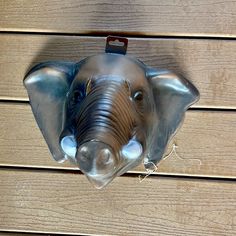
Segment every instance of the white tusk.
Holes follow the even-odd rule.
[[[76,150],[77,146],[76,141],[73,135],[69,135],[71,136],[67,136],[63,137],[60,143],[61,147],[65,154],[74,159],[76,154]]]
[[[143,151],[142,145],[137,141],[132,139],[128,142],[128,144],[124,146],[123,147],[121,151],[122,155],[127,158],[132,159],[136,159],[140,157],[142,155]]]

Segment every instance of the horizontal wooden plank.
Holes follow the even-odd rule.
[[[154,39],[130,39],[129,43],[128,54],[136,57],[142,60],[148,65],[158,68],[167,68],[183,75],[194,83],[199,88],[201,95],[201,99],[194,107],[203,107],[232,108],[236,108],[236,82],[235,84],[236,72],[235,68],[236,62],[236,41],[230,40],[208,40]],[[78,61],[85,57],[104,52],[105,38],[87,37],[41,36],[6,34],[0,34],[0,99],[21,100],[27,100],[28,98],[22,82],[23,78],[30,66],[43,61],[54,60],[67,60]]]
[[[142,1],[143,0],[128,1],[122,0],[118,1],[101,0],[103,1],[94,0],[86,1],[88,0],[48,1],[44,0],[40,1],[5,1],[0,1],[0,10],[1,14],[0,23],[0,31],[22,31],[45,32],[76,33],[84,34],[93,33],[118,33],[148,35],[162,35],[219,36],[235,37],[236,33],[236,0],[224,0],[220,1],[210,0],[188,1],[164,0],[154,1],[150,0]]]
[[[168,158],[160,163],[158,170],[159,174],[185,175],[208,176],[212,176],[232,178],[236,178],[236,156],[234,156],[236,144],[236,112],[221,112],[199,111],[188,111],[186,117],[185,122],[173,140],[178,146],[176,151],[179,157],[175,156],[174,153]],[[5,166],[13,166],[36,167],[49,168],[78,169],[67,162],[63,164],[59,164],[54,161],[51,156],[34,119],[29,105],[25,104],[16,104],[0,103],[0,165]],[[136,173],[144,173],[144,168],[140,165],[137,169],[132,171]],[[171,149],[171,143],[169,147],[168,153]]]
[[[14,171],[0,170],[0,229],[21,230],[50,233],[56,233],[110,235],[186,235],[202,236],[207,235],[236,235],[236,190],[234,182],[194,180],[153,177],[140,184],[137,177],[119,177],[109,186],[102,190],[97,190],[89,184],[84,176],[77,174],[40,172],[34,171]]]

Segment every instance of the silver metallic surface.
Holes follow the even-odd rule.
[[[24,83],[29,95],[31,106],[39,127],[42,132],[54,159],[60,162],[69,159],[78,166],[91,182],[98,188],[102,188],[118,176],[140,164],[144,158],[148,160],[145,168],[150,168],[161,159],[168,143],[182,123],[185,111],[195,102],[199,99],[199,93],[190,81],[171,72],[149,68],[137,59],[122,55],[110,53],[106,53],[89,57],[79,63],[51,62],[42,63],[31,70],[25,78]]]

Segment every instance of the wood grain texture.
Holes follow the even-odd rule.
[[[184,175],[207,176],[213,176],[231,178],[236,178],[236,158],[235,154],[236,140],[236,112],[232,112],[188,111],[182,127],[177,134],[173,141],[178,145],[177,151],[178,157],[173,154],[168,158],[160,163],[158,170],[158,174]],[[78,169],[67,162],[63,164],[59,164],[52,159],[44,140],[37,126],[29,105],[0,103],[0,166],[13,166],[36,167],[48,168],[71,169]],[[131,172],[140,173],[144,173],[144,166],[140,166]],[[168,154],[171,149],[171,143],[167,152]]]
[[[103,190],[97,190],[89,184],[83,175],[64,173],[53,173],[30,171],[14,171],[0,170],[0,229],[32,231],[36,232],[55,233],[110,235],[173,235],[202,236],[206,235],[223,236],[236,234],[236,186],[234,182],[194,180],[153,177],[139,184],[138,177],[119,177],[113,183]]]
[[[201,97],[200,101],[194,107],[236,108],[236,82],[235,84],[236,72],[235,68],[236,62],[236,41],[230,40],[209,40],[155,39],[130,39],[129,43],[128,54],[138,58],[143,61],[148,65],[158,68],[167,68],[181,74],[192,81],[200,91]],[[28,98],[22,82],[27,70],[33,65],[40,62],[51,60],[65,60],[78,61],[88,56],[104,52],[105,38],[95,37],[42,36],[22,35],[9,34],[5,35],[1,34],[0,39],[0,99],[21,100],[27,100]]]
[[[235,37],[236,33],[236,0],[221,0],[223,1],[207,0],[192,1],[184,0],[162,0],[156,1],[148,0],[144,1],[140,0],[130,1],[123,0],[117,1],[101,0],[103,1],[93,0],[76,0],[61,1],[57,0],[51,1],[44,0],[40,1],[35,0],[29,1],[24,0],[20,1],[0,0],[0,31],[22,31],[45,32],[76,33],[84,34],[105,33],[152,35],[163,35],[218,36]]]

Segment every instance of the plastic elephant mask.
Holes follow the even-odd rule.
[[[42,63],[31,69],[25,78],[24,83],[27,90],[34,115],[40,129],[54,158],[57,162],[62,162],[68,159],[78,166],[91,182],[98,188],[102,188],[118,176],[135,167],[145,160],[145,168],[151,168],[150,162],[156,164],[162,157],[169,142],[182,122],[186,109],[200,98],[198,91],[188,80],[169,71],[150,68],[138,60],[134,58],[116,53],[105,53],[89,57],[77,63],[55,61]]]

